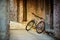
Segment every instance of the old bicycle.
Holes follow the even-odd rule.
[[[35,27],[37,33],[42,33],[45,29],[44,25],[45,25],[44,19],[43,18],[38,16],[33,13],[32,13],[35,17],[39,18],[41,21],[40,20],[37,24],[36,20],[32,20],[28,22],[26,26],[26,30],[28,31],[32,28]]]

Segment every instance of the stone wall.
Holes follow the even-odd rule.
[[[54,20],[53,21],[54,26],[55,36],[58,38],[60,38],[60,0],[54,0],[54,7],[53,11],[54,9],[53,13],[54,11],[53,16]]]
[[[9,17],[10,21],[17,21],[17,1],[15,0],[9,0]]]

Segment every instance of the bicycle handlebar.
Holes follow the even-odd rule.
[[[43,18],[38,16],[33,13],[32,13],[35,17],[39,17],[37,18],[43,19]]]

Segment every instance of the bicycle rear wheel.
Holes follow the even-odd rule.
[[[40,34],[41,33],[45,30],[45,25],[44,21],[40,21],[37,25],[36,28],[36,32]]]
[[[26,30],[29,31],[33,26],[35,22],[33,20],[29,22],[28,23],[26,26]]]

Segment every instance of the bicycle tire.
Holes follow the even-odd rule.
[[[43,32],[44,30],[45,32],[45,25],[44,21],[40,21],[36,26],[36,32],[39,34]],[[43,27],[39,25],[43,22],[44,26]],[[40,28],[41,29],[42,27],[42,29],[39,33],[38,29]],[[39,26],[40,26],[41,27],[39,27]]]
[[[30,22],[28,22],[28,24],[26,25],[26,30],[29,31],[32,27],[34,25],[35,22],[34,22],[34,20],[31,20]],[[30,25],[32,23],[32,25]],[[28,27],[30,27],[29,29]],[[30,26],[29,26],[30,25]]]

